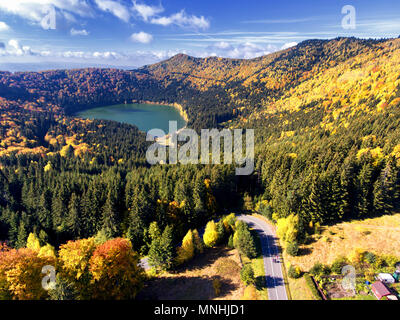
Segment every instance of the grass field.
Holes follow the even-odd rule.
[[[293,279],[288,277],[290,291],[292,300],[315,300],[309,288],[306,283],[305,278],[303,277],[299,279]]]
[[[399,255],[400,241],[400,213],[394,215],[384,216],[377,218],[359,221],[346,222],[323,228],[322,234],[313,236],[314,241],[310,244],[301,246],[300,255],[296,257],[292,257],[284,253],[284,258],[287,263],[300,267],[303,271],[307,271],[317,262],[325,264],[331,264],[338,256],[348,256],[355,249],[362,249],[382,255],[388,254]]]
[[[208,249],[204,254],[199,255],[186,265],[172,273],[165,273],[147,282],[144,288],[137,298],[140,300],[146,300],[150,299],[155,300],[238,300],[242,298],[244,290],[244,286],[240,279],[241,262],[237,250],[232,250],[221,247]],[[221,292],[219,296],[216,296],[213,285],[216,279],[221,285]]]

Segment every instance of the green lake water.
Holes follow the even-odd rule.
[[[185,127],[186,123],[185,121],[176,108],[169,106],[146,104],[122,104],[116,105],[88,109],[77,113],[77,116],[86,119],[93,119],[110,120],[137,126],[142,131],[147,132],[152,129],[162,129],[165,133],[169,133],[169,121],[177,121],[178,129]]]

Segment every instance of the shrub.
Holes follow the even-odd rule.
[[[298,267],[294,267],[292,264],[289,268],[288,272],[288,276],[291,278],[296,279],[300,278],[302,275],[301,269]]]
[[[222,285],[220,280],[218,279],[214,279],[213,282],[212,282],[215,295],[217,298],[220,295],[221,291],[221,287]]]
[[[244,265],[240,273],[240,275],[242,282],[246,285],[255,284],[255,280],[254,271],[251,264],[248,264]]]
[[[227,234],[224,224],[222,220],[220,220],[216,225],[218,236],[217,244],[219,244],[223,243]]]
[[[230,235],[228,242],[228,248],[233,249],[234,248],[233,239],[233,235]]]
[[[234,231],[235,227],[235,222],[236,224],[237,219],[234,213],[232,213],[225,217],[224,217],[223,221],[225,228],[226,226],[226,231],[230,233]]]
[[[262,200],[257,203],[255,210],[265,217],[270,220],[272,220],[273,211],[272,207],[267,200]]]
[[[358,264],[363,263],[366,252],[365,250],[359,248],[355,248],[351,254],[350,254],[349,258],[350,262],[355,263],[353,264]]]
[[[376,257],[376,262],[375,260],[374,267],[375,269],[379,269],[385,267],[386,265],[386,264],[385,260],[381,257]]]
[[[289,255],[293,256],[297,256],[299,252],[299,247],[297,242],[295,241],[291,242],[289,242],[286,247],[286,251]]]
[[[332,263],[331,267],[331,271],[336,274],[341,274],[342,270],[343,267],[348,264],[348,261],[346,257],[342,256],[340,257],[339,257]]]
[[[329,275],[331,270],[330,269],[328,266],[324,266],[323,264],[319,263],[315,263],[313,267],[309,270],[310,274],[314,276]]]
[[[260,298],[259,294],[254,285],[249,285],[251,286],[246,287],[244,291],[244,296],[243,294],[242,300],[259,300]]]
[[[366,280],[372,283],[373,282],[375,281],[375,272],[372,270],[368,270],[366,271],[365,271],[364,275]]]
[[[395,256],[391,255],[387,255],[383,257],[383,258],[385,262],[388,267],[396,267],[396,265],[398,262],[398,258]]]
[[[366,262],[367,262],[371,265],[373,265],[376,261],[376,255],[374,253],[368,252],[366,253],[364,258]]]

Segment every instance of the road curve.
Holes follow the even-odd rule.
[[[275,256],[279,255],[279,242],[273,230],[269,224],[261,219],[247,215],[239,215],[238,219],[246,223],[257,232],[260,238],[261,242],[264,266],[266,277],[266,286],[268,290],[268,294],[269,300],[288,300],[282,268],[283,268],[281,258],[278,262],[274,261]]]

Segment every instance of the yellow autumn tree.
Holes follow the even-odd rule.
[[[206,226],[205,232],[203,236],[203,238],[204,242],[207,247],[211,247],[215,246],[219,238],[219,233],[218,235],[217,227],[214,221],[213,220],[209,222],[208,222]]]
[[[278,219],[277,224],[277,234],[281,239],[282,240],[287,243],[295,242],[296,241],[299,230],[298,228],[299,224],[299,217],[293,214],[285,218]]]
[[[41,249],[40,242],[35,233],[30,233],[27,239],[27,243],[26,246],[27,248],[37,252]]]
[[[47,244],[40,248],[38,255],[40,257],[49,257],[56,258],[55,248],[49,244]]]
[[[204,244],[202,239],[201,239],[197,230],[193,230],[193,239],[195,247],[195,253],[203,253],[204,249]]]
[[[74,241],[70,241],[60,247],[58,260],[59,264],[60,274],[74,284],[77,289],[80,293],[82,298],[89,298],[91,293],[90,290],[90,281],[91,277],[89,271],[89,261],[96,248],[95,238],[90,238]]]
[[[52,165],[50,161],[49,161],[45,167],[44,166],[44,171],[47,172],[51,170],[52,169]]]
[[[195,251],[195,247],[194,238],[192,230],[189,230],[188,232],[183,239],[182,244],[182,246],[177,249],[177,257],[176,259],[178,264],[182,264],[190,260],[194,257]]]
[[[13,299],[20,300],[37,300],[44,299],[48,297],[47,291],[44,290],[42,286],[42,280],[44,276],[42,272],[42,268],[48,265],[55,266],[55,259],[48,257],[39,257],[37,252],[33,250],[25,248],[16,250],[14,249],[0,253],[0,260],[8,261],[6,268],[2,269],[0,263],[0,278],[2,278],[2,272],[3,274],[3,280],[6,280],[2,287],[5,287]]]

